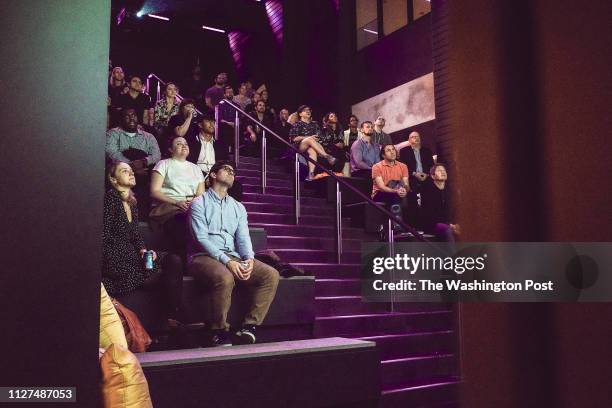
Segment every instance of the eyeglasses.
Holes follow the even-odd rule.
[[[224,170],[228,173],[233,175],[235,174],[235,170],[231,167],[226,165],[227,166],[222,166],[220,170]]]

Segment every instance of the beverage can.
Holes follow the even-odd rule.
[[[153,269],[153,251],[149,251],[146,251],[144,255],[145,261],[145,267],[148,271],[149,270]]]

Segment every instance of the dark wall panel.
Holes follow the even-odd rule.
[[[96,406],[99,369],[97,354],[98,345],[103,179],[110,1],[82,1],[2,1],[0,54],[4,57],[0,70],[5,95],[10,95],[0,122],[0,147],[5,154],[1,166],[3,180],[0,184],[2,221],[0,232],[3,256],[0,277],[0,313],[2,353],[0,359],[0,386],[77,386],[78,406]]]
[[[550,0],[501,2],[469,0],[449,3],[450,55],[449,83],[452,89],[449,121],[454,141],[459,193],[458,206],[463,241],[610,241],[612,222],[610,211],[611,184],[598,177],[611,173],[610,149],[609,132],[610,81],[609,74],[610,8],[610,2],[582,3]],[[478,304],[464,304],[462,319],[462,357],[464,372],[462,406],[511,408],[519,406],[604,407],[609,405],[609,363],[612,359],[610,344],[612,308],[608,304]]]

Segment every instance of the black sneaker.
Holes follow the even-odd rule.
[[[237,345],[252,344],[256,343],[256,327],[252,325],[243,325],[242,329],[241,329],[233,334],[233,344]]]
[[[228,332],[221,329],[215,330],[209,330],[204,333],[202,344],[202,347],[212,347],[231,346],[232,344],[228,337]]]

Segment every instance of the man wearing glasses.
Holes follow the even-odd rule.
[[[205,317],[207,330],[204,346],[218,346],[228,344],[229,325],[226,320],[231,303],[232,291],[235,285],[244,285],[249,287],[251,296],[250,303],[241,327],[232,333],[231,343],[236,344],[251,344],[256,342],[255,328],[262,323],[274,298],[280,275],[277,270],[255,259],[250,238],[246,210],[243,205],[228,195],[228,190],[234,184],[235,172],[232,166],[218,161],[211,168],[209,174],[211,186],[203,195],[194,199],[188,211],[188,223],[190,234],[188,249],[188,271],[200,285],[207,290],[208,306]]]

